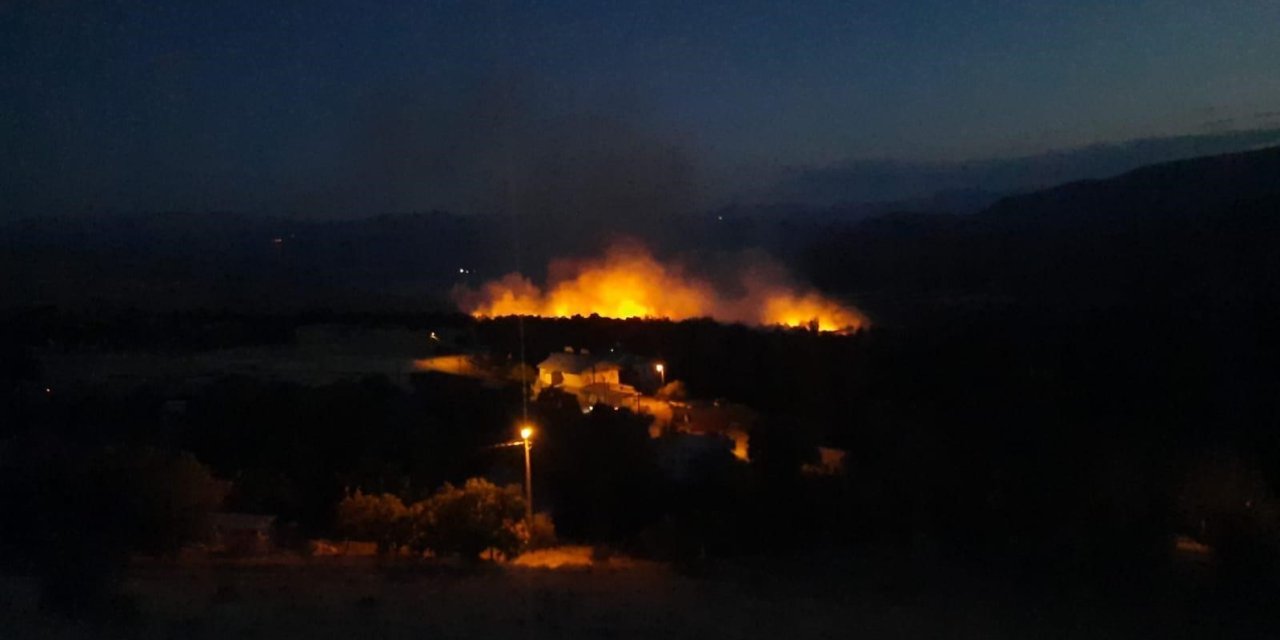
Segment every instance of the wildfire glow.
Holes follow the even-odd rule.
[[[679,264],[661,262],[640,245],[629,244],[612,246],[602,258],[583,261],[561,261],[553,264],[545,291],[520,274],[511,274],[487,283],[478,291],[460,288],[454,294],[463,310],[481,318],[517,315],[563,317],[596,315],[613,318],[662,318],[674,320],[708,317],[727,322],[798,327],[816,326],[820,331],[851,331],[868,324],[863,313],[813,291],[794,291],[777,268],[752,268],[741,276],[741,295],[724,295],[707,281],[687,274]]]

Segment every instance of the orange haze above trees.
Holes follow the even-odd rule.
[[[784,270],[772,263],[759,261],[738,273],[739,293],[730,295],[707,280],[688,274],[682,264],[657,260],[645,247],[636,243],[621,243],[612,246],[599,258],[580,260],[561,260],[552,263],[546,288],[540,288],[521,274],[513,273],[485,284],[478,290],[459,286],[453,295],[463,310],[481,318],[517,315],[563,317],[596,315],[612,318],[662,318],[676,321],[707,316],[720,321],[768,326],[813,327],[823,331],[852,331],[869,324],[862,312],[812,290],[796,290]]]

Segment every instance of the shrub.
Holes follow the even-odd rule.
[[[1177,505],[1183,528],[1215,549],[1229,577],[1250,579],[1275,573],[1280,563],[1280,504],[1257,464],[1229,451],[1204,456],[1190,471],[1178,497]]]
[[[48,608],[72,615],[106,615],[109,609],[129,555],[136,553],[175,555],[184,545],[204,538],[209,532],[209,517],[225,495],[225,484],[216,480],[192,455],[145,448],[110,448],[85,455],[70,453],[38,460],[25,459],[26,469],[10,468],[0,518],[23,525],[8,531],[9,542],[31,550],[31,559],[46,582],[42,600]]]
[[[414,546],[420,549],[430,549],[441,555],[456,554],[470,560],[477,560],[485,550],[495,549],[509,557],[518,552],[522,542],[519,522],[523,518],[525,503],[519,486],[511,485],[502,488],[482,478],[472,478],[459,488],[447,483],[428,499],[414,505],[412,512],[414,531]]]
[[[555,546],[557,542],[556,532],[554,523],[549,515],[545,513],[538,513],[534,515],[532,525],[527,533],[526,544],[526,549],[537,549]]]
[[[345,537],[376,542],[380,553],[391,551],[408,542],[410,529],[409,510],[397,496],[390,494],[365,494],[358,490],[338,503],[336,511],[338,529]]]

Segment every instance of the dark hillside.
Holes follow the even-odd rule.
[[[1273,287],[1279,266],[1269,249],[1280,228],[1280,147],[1258,151],[1175,162],[1143,168],[1108,180],[1079,182],[1004,200],[973,216],[897,215],[873,219],[834,235],[812,249],[809,266],[813,279],[827,289],[886,297],[894,302],[921,299],[933,304],[962,300],[1012,298],[1040,303],[1123,305],[1156,297],[1175,302]]]

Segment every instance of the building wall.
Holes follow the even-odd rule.
[[[615,369],[592,371],[588,370],[578,374],[563,372],[557,372],[547,369],[539,369],[539,382],[544,386],[556,386],[556,373],[560,373],[562,378],[561,385],[568,388],[580,388],[593,383],[604,383],[614,385],[620,384],[619,372]]]
[[[579,374],[564,373],[565,386],[580,387],[595,383],[603,383],[616,385],[619,384],[619,376],[617,370],[607,370],[603,371],[585,371]]]

